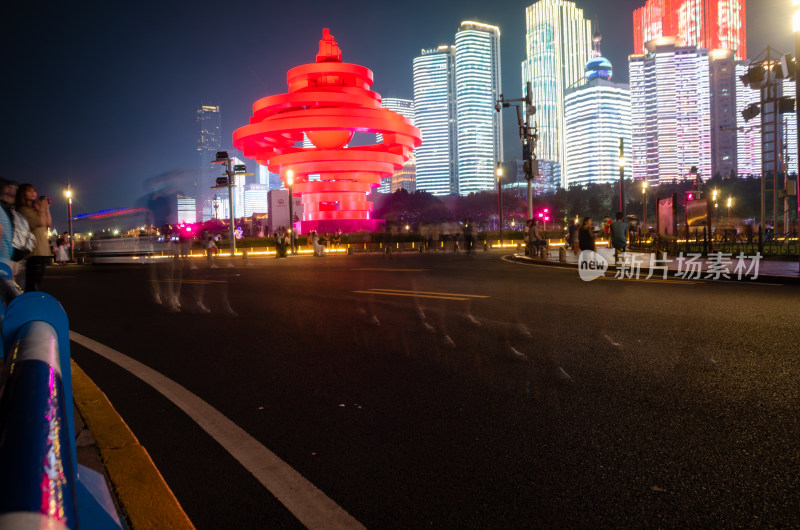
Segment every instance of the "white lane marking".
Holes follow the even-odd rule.
[[[310,529],[336,528],[349,529],[366,528],[337,504],[276,455],[210,405],[174,381],[143,364],[121,353],[71,330],[70,339],[118,365],[151,386],[171,401],[188,415],[238,461],[294,515],[303,524]]]

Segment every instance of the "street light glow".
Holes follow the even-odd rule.
[[[498,178],[498,179],[502,177],[503,173],[503,168],[499,166],[498,167],[496,171],[496,174]]]
[[[293,170],[289,169],[288,171],[287,169],[286,176],[287,174],[286,181],[288,186],[292,186],[293,184]]]
[[[618,160],[618,164],[620,168],[624,168],[625,164],[625,158],[624,156],[620,156]]]

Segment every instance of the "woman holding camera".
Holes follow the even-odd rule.
[[[23,184],[17,189],[16,200],[16,211],[27,220],[31,230],[36,238],[36,246],[31,256],[27,258],[25,274],[25,285],[24,292],[41,290],[45,268],[50,263],[52,256],[47,231],[52,222],[50,211],[50,199],[44,196],[40,197],[32,184]]]

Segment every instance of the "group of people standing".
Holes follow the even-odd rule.
[[[41,290],[46,267],[54,258],[48,235],[48,230],[52,223],[50,209],[51,201],[47,196],[39,195],[34,185],[26,183],[18,186],[15,182],[0,177],[0,202],[3,212],[0,216],[0,262],[8,265],[15,279],[19,281],[24,277],[24,291]],[[20,248],[15,253],[14,240],[14,231],[24,228],[25,223],[35,239],[35,246],[26,253],[22,253]]]
[[[586,250],[596,251],[595,237],[593,223],[591,217],[584,217],[580,224],[576,223],[569,226],[566,242],[576,255],[577,254]],[[619,254],[626,252],[627,248],[628,234],[628,225],[624,220],[624,216],[622,212],[617,212],[614,221],[607,217],[604,223],[604,231],[609,236],[611,245],[615,252],[615,261]]]

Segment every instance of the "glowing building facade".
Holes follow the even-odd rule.
[[[674,38],[671,43],[664,42],[652,43],[649,54],[629,56],[632,130],[638,132],[632,138],[632,174],[635,179],[645,179],[655,184],[676,182],[685,178],[692,166],[696,166],[705,178],[711,177],[711,122],[708,51],[691,47],[676,46]]]
[[[216,178],[220,176],[219,166],[215,166],[211,164],[216,158],[216,153],[222,149],[222,131],[220,106],[202,105],[196,111],[195,119],[198,129],[198,137],[196,148],[198,155],[198,162],[197,177],[195,183],[195,193],[197,213],[197,219],[203,221],[213,218],[213,200],[215,191],[210,188],[216,185]]]
[[[759,104],[761,100],[761,90],[748,87],[737,82],[736,89],[736,112],[738,132],[737,139],[737,149],[736,172],[739,177],[759,177],[762,173],[762,116],[759,115],[749,120],[744,119],[742,111],[751,104]],[[793,113],[779,114],[779,161],[788,174],[797,173],[797,125]],[[777,93],[779,97],[783,95],[794,97],[795,91],[795,81],[784,80]],[[735,66],[735,70],[737,79],[749,70],[749,61],[738,61]],[[771,104],[766,104],[767,110],[772,109]],[[771,156],[767,165],[771,166]],[[768,142],[768,148],[772,147]]]
[[[497,163],[502,161],[502,113],[495,112],[495,104],[501,92],[500,70],[500,32],[498,27],[471,21],[463,22],[455,37],[455,68],[457,143],[457,169],[458,193],[462,195],[494,188],[496,179],[495,174]]]
[[[415,150],[416,162],[416,188],[437,195],[447,195],[457,189],[457,156],[455,106],[455,78],[454,74],[455,54],[455,47],[444,45],[434,49],[422,50],[422,54],[413,60],[413,71],[415,123],[422,133],[423,143]]]
[[[736,170],[737,134],[736,92],[738,79],[735,75],[735,67],[734,52],[729,50],[710,50],[709,55],[709,67],[710,77],[709,81],[710,97],[711,151],[712,155],[711,172],[713,176],[718,174],[724,178],[729,177]]]
[[[592,57],[592,41],[591,22],[584,17],[583,10],[576,7],[575,3],[565,0],[541,0],[526,8],[526,59],[522,64],[522,86],[524,95],[527,82],[531,82],[533,102],[537,109],[534,121],[538,124],[539,136],[537,155],[540,160],[554,161],[561,169],[563,187],[566,182],[568,170],[566,166],[564,99],[565,91],[584,79],[584,67]]]
[[[604,76],[599,77],[587,71],[593,77],[583,86],[568,90],[565,97],[566,153],[566,162],[568,170],[566,186],[614,182],[619,181],[619,141],[622,137],[626,149],[630,149],[631,141],[631,100],[628,84],[613,82]],[[626,175],[630,176],[630,157],[626,157]]]
[[[662,37],[676,37],[681,39],[685,45],[708,49],[722,49],[734,51],[737,61],[747,57],[746,42],[745,0],[647,0],[644,6],[634,11],[633,16],[634,38],[634,53],[644,53],[647,42]]]

